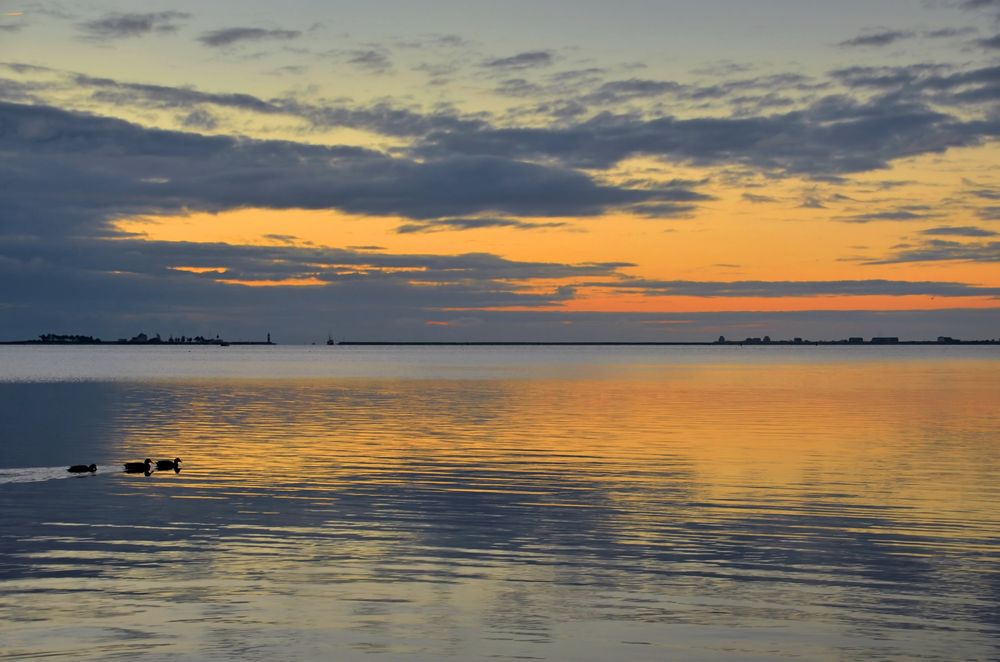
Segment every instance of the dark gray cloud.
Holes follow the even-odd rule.
[[[439,255],[392,255],[361,250],[281,246],[258,246],[64,238],[59,241],[0,236],[0,305],[18,314],[0,316],[0,338],[30,337],[53,329],[117,337],[147,330],[244,338],[258,330],[271,330],[280,343],[322,340],[331,324],[342,338],[377,340],[679,340],[710,340],[723,333],[730,337],[752,336],[834,338],[863,334],[931,338],[943,334],[967,337],[993,337],[1000,311],[816,311],[773,313],[562,313],[529,309],[556,304],[573,295],[572,288],[552,288],[548,293],[517,284],[524,279],[613,278],[627,263],[581,264],[518,262],[487,254]],[[874,281],[794,282],[738,281],[726,283],[679,281],[637,281],[620,283],[622,287],[647,288],[650,293],[698,296],[784,296],[890,294],[927,294],[954,297],[996,294],[988,289],[958,283]],[[325,284],[313,287],[248,287],[219,282],[224,279],[266,280],[314,276]],[[472,318],[483,321],[474,328],[449,326],[453,321]],[[172,268],[193,266],[220,270],[197,275]],[[515,306],[519,311],[482,309]]]
[[[39,101],[39,93],[45,92],[48,88],[48,86],[35,83],[5,78],[0,78],[0,99],[4,100],[24,103],[25,102],[35,102]]]
[[[806,75],[790,72],[755,77],[724,80],[709,84],[682,83],[677,81],[636,78],[602,81],[590,77],[560,81],[551,76],[542,84],[537,84],[535,93],[574,98],[578,103],[598,106],[617,105],[631,101],[647,100],[665,96],[681,101],[695,102],[726,101],[732,104],[746,104],[752,100],[760,104],[770,101],[772,106],[779,97],[776,93],[810,93],[830,87],[828,83],[816,81]],[[526,86],[521,95],[530,91]],[[787,97],[780,97],[784,104]]]
[[[25,24],[22,22],[18,22],[16,23],[0,23],[0,32],[6,32],[11,33],[20,31],[24,28]]]
[[[103,41],[142,36],[147,34],[166,33],[176,32],[179,28],[179,23],[191,17],[188,13],[176,11],[163,11],[146,13],[121,13],[109,14],[103,17],[79,23],[78,27],[89,40]]]
[[[838,45],[842,47],[882,47],[890,45],[899,41],[910,39],[916,36],[915,32],[892,30],[880,30],[882,31],[868,33],[840,42]]]
[[[113,105],[140,105],[144,107],[179,109],[194,109],[198,106],[204,104],[266,114],[278,114],[284,112],[281,106],[271,101],[266,101],[252,95],[236,93],[212,93],[202,92],[192,88],[121,82],[111,79],[76,74],[69,77],[74,85],[80,88],[93,90],[92,99]]]
[[[943,236],[980,237],[997,236],[999,233],[973,226],[944,226],[940,227],[932,228],[921,231],[922,235]]]
[[[328,147],[278,141],[265,141],[147,129],[119,120],[76,114],[47,107],[0,103],[0,171],[7,185],[0,192],[0,232],[58,233],[85,227],[92,231],[116,216],[180,212],[184,210],[219,211],[244,207],[337,209],[356,214],[396,215],[420,219],[486,214],[525,216],[591,216],[613,209],[708,199],[703,195],[675,183],[657,188],[627,188],[600,183],[576,170],[491,156],[459,155],[416,161],[353,147]]]
[[[891,66],[877,66],[859,65],[833,70],[830,75],[844,85],[851,88],[873,88],[885,90],[899,88],[942,75],[951,71],[951,67],[947,65],[928,63],[918,63],[909,65]]]
[[[603,83],[592,92],[582,97],[581,101],[585,103],[600,103],[604,104],[619,103],[629,100],[661,96],[670,93],[676,94],[692,88],[673,81],[664,81],[632,78],[634,79],[611,81]]]
[[[887,96],[909,99],[911,103],[930,103],[947,106],[967,106],[971,104],[987,104],[986,112],[1000,100],[1000,66],[991,66],[957,71],[946,65],[924,63],[899,66],[857,66],[832,71],[830,75],[849,88],[857,90],[869,89],[878,90]]]
[[[523,52],[510,56],[485,60],[482,64],[483,67],[493,69],[515,70],[549,66],[555,62],[555,56],[551,51],[543,50]]]
[[[750,193],[748,192],[741,193],[741,198],[746,201],[757,204],[766,203],[774,203],[779,201],[775,198],[770,196]]]
[[[723,297],[762,297],[767,298],[784,297],[847,296],[894,296],[927,295],[949,297],[982,296],[1000,297],[1000,287],[982,287],[953,282],[925,281],[901,281],[875,279],[867,280],[811,281],[734,281],[728,282],[675,280],[671,281],[631,280],[609,283],[593,283],[588,286],[628,290],[646,295],[667,296]]]
[[[198,41],[207,46],[217,48],[230,47],[245,42],[255,42],[269,40],[278,40],[285,41],[299,38],[303,33],[298,30],[273,29],[246,27],[231,27],[206,32],[198,37]]]
[[[977,28],[971,27],[963,27],[961,28],[943,28],[924,32],[923,36],[927,38],[934,39],[952,38],[969,36],[978,32]]]
[[[993,35],[995,36],[977,40],[976,43],[981,47],[990,50],[995,50],[1000,49],[1000,34]]]
[[[469,48],[473,46],[473,42],[455,34],[430,34],[412,38],[408,38],[394,41],[392,45],[401,48],[420,50],[439,49],[449,50],[459,48]]]
[[[978,218],[987,221],[993,221],[1000,220],[1000,206],[989,206],[976,209],[975,212]]]
[[[142,276],[173,276],[208,281],[231,280],[260,281],[312,277],[330,283],[372,280],[440,285],[455,283],[487,284],[508,293],[521,290],[513,281],[578,277],[615,276],[622,267],[635,266],[624,262],[570,264],[551,262],[530,262],[510,260],[489,253],[469,253],[457,255],[394,254],[355,250],[285,245],[277,246],[244,246],[220,243],[167,242],[117,238],[112,240],[75,238],[58,241],[20,237],[0,237],[0,249],[8,267],[15,266],[32,271],[60,270]],[[201,274],[177,271],[176,267],[191,267],[217,270]]]
[[[933,239],[924,242],[916,246],[905,246],[901,247],[887,257],[869,262],[871,264],[886,264],[912,262],[958,261],[973,262],[1000,262],[1000,241],[978,242],[965,243],[951,240]]]
[[[392,63],[388,53],[380,49],[359,49],[357,50],[347,51],[344,55],[344,60],[349,64],[372,73],[386,73],[392,69]]]
[[[698,166],[733,164],[818,178],[885,168],[895,159],[944,151],[951,147],[977,145],[1000,134],[1000,120],[961,118],[933,109],[928,102],[891,92],[862,101],[845,96],[826,96],[799,110],[774,115],[679,119],[668,116],[650,119],[628,114],[601,113],[585,121],[572,121],[586,110],[578,103],[568,114],[548,103],[545,111],[563,115],[566,125],[532,128],[497,128],[488,116],[462,116],[448,109],[427,113],[382,101],[368,106],[315,104],[292,97],[264,99],[250,95],[201,92],[195,89],[130,83],[75,74],[67,76],[77,86],[91,89],[94,100],[110,104],[195,110],[199,105],[213,105],[257,113],[297,117],[315,127],[347,126],[394,136],[415,137],[414,153],[422,158],[461,155],[493,156],[521,160],[559,160],[572,167],[607,167],[632,156],[650,156]],[[999,89],[1000,66],[943,74],[941,67],[853,68],[832,73],[850,86],[900,86],[916,81],[925,88],[946,91],[957,99],[979,95],[984,101]],[[790,74],[726,83],[726,91],[746,86],[781,85],[781,81],[810,86],[809,80]],[[656,81],[615,81],[638,93]],[[534,85],[522,79],[510,79],[525,85]]]
[[[0,315],[0,331],[6,335],[12,329],[84,328],[111,337],[135,332],[135,326],[156,322],[188,333],[221,332],[228,337],[245,337],[247,329],[263,324],[281,334],[281,341],[306,340],[310,329],[336,322],[338,330],[379,338],[400,330],[402,338],[411,337],[435,311],[454,308],[534,307],[559,303],[572,294],[555,287],[540,292],[537,281],[610,276],[627,263],[571,264],[514,261],[481,252],[450,256],[427,255],[395,255],[352,250],[285,246],[243,246],[126,240],[73,239],[45,240],[0,237],[0,306],[18,311],[16,321]],[[251,287],[223,282],[229,280],[263,282],[307,277],[321,284],[309,287]],[[212,270],[195,274],[177,267],[199,267]],[[532,287],[521,284],[531,278]]]
[[[987,188],[978,188],[969,192],[976,197],[988,200],[996,200],[1000,201],[1000,190],[996,190]]]
[[[745,62],[736,62],[729,60],[722,60],[711,62],[691,70],[691,73],[701,76],[723,77],[752,71],[756,65]]]
[[[973,146],[1000,135],[1000,120],[964,120],[933,109],[926,104],[889,95],[861,101],[844,96],[828,96],[801,110],[768,116],[683,119],[664,117],[648,120],[629,115],[605,113],[569,127],[529,128],[489,128],[473,131],[433,132],[417,144],[416,152],[425,156],[448,154],[489,155],[520,159],[557,159],[577,167],[605,168],[632,156],[650,156],[698,166],[735,164],[792,175],[833,176],[887,168],[892,161],[911,156],[943,152],[952,147]]]
[[[199,108],[191,111],[185,115],[181,122],[182,126],[189,128],[204,130],[212,130],[218,127],[218,119],[211,113],[204,109]]]
[[[528,222],[517,219],[498,217],[463,217],[461,218],[443,218],[425,222],[404,224],[396,228],[396,232],[402,234],[495,228],[508,228],[520,230],[535,230],[567,227],[568,223],[560,222]]]
[[[938,217],[938,214],[930,213],[927,207],[923,206],[911,206],[911,207],[865,213],[835,218],[834,220],[851,223],[866,223],[884,221],[916,221],[931,220]]]
[[[1000,10],[1000,0],[960,0],[959,5],[961,8],[970,10],[991,9]]]

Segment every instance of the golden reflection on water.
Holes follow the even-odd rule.
[[[989,447],[970,457],[969,439],[993,444],[1000,419],[995,399],[1000,382],[996,364],[966,365],[960,370],[920,363],[875,365],[673,366],[668,374],[611,380],[364,381],[199,382],[159,385],[161,402],[144,397],[126,400],[119,412],[122,457],[184,457],[182,480],[159,480],[155,489],[166,486],[200,499],[221,492],[262,490],[290,498],[332,498],[343,484],[405,485],[452,491],[499,491],[536,497],[549,494],[542,476],[572,478],[576,491],[588,492],[591,482],[625,487],[617,497],[678,485],[696,485],[700,498],[738,499],[749,490],[765,488],[779,494],[831,488],[843,499],[913,507],[929,501],[935,511],[996,518],[992,505],[967,501],[968,481],[987,485],[997,459]]]
[[[617,366],[601,376],[555,379],[320,379],[167,381],[113,386],[109,411],[115,460],[182,457],[181,473],[95,476],[107,493],[92,512],[43,511],[45,526],[16,542],[16,567],[0,597],[0,618],[15,614],[14,600],[31,602],[37,625],[19,619],[9,652],[38,653],[61,637],[81,637],[108,656],[122,652],[123,635],[180,657],[337,657],[382,653],[422,659],[535,656],[563,659],[740,659],[794,654],[806,657],[988,657],[996,651],[1000,521],[997,486],[1000,374],[997,362],[890,362]],[[87,498],[82,481],[62,481]]]

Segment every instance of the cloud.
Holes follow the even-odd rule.
[[[86,227],[93,231],[119,216],[180,213],[186,210],[220,211],[245,207],[335,209],[356,214],[404,216],[415,220],[495,214],[532,217],[600,215],[610,209],[624,209],[661,202],[694,202],[708,197],[677,183],[656,188],[631,188],[599,183],[587,174],[566,168],[491,156],[455,155],[418,161],[355,147],[334,147],[147,129],[119,120],[72,113],[48,107],[0,103],[0,174],[7,185],[0,192],[0,232],[60,233]]]
[[[508,57],[496,58],[485,60],[482,64],[484,68],[513,70],[526,69],[549,66],[554,63],[555,59],[554,54],[550,51],[544,50],[523,52]]]
[[[185,127],[204,130],[212,130],[218,128],[218,120],[213,114],[203,109],[196,109],[186,114],[181,123]]]
[[[943,28],[924,32],[923,37],[933,39],[946,38],[951,38],[968,36],[979,32],[975,27],[963,27],[961,28]]]
[[[741,198],[746,201],[754,204],[771,203],[775,203],[779,201],[775,198],[770,196],[755,194],[747,192],[741,193]]]
[[[943,236],[980,237],[997,236],[998,233],[981,228],[972,226],[946,226],[927,229],[920,232],[924,235]]]
[[[981,9],[995,9],[1000,10],[1000,0],[961,0],[958,5],[964,9],[976,10]]]
[[[104,273],[124,273],[140,276],[179,275],[183,277],[213,281],[238,279],[247,281],[312,277],[331,283],[370,280],[409,282],[439,285],[453,283],[488,283],[506,291],[518,291],[521,286],[510,284],[514,281],[557,279],[616,275],[620,268],[634,265],[622,262],[568,264],[555,262],[532,262],[511,260],[487,253],[448,255],[371,253],[367,251],[293,245],[270,246],[136,240],[132,239],[94,239],[70,238],[59,241],[18,237],[0,237],[0,246],[9,266],[16,264],[35,270],[60,269]],[[200,274],[175,271],[181,266],[216,270]],[[286,235],[273,235],[286,242]]]
[[[434,131],[469,130],[485,126],[485,120],[461,116],[449,111],[423,113],[386,102],[378,102],[365,106],[329,105],[313,104],[290,97],[264,99],[250,94],[204,92],[191,87],[179,87],[127,82],[75,73],[45,70],[59,75],[75,87],[90,90],[92,100],[119,107],[125,105],[146,108],[156,108],[193,111],[205,105],[267,115],[285,115],[299,118],[318,128],[341,127],[358,128],[389,136],[418,136]],[[18,63],[0,63],[0,67],[16,70],[29,66]],[[47,90],[44,84],[38,83],[32,89]]]
[[[1000,262],[1000,241],[962,243],[956,241],[935,239],[924,242],[918,246],[910,246],[902,247],[892,254],[884,258],[868,262],[868,264],[887,264],[913,262],[959,261],[970,262]]]
[[[17,319],[0,318],[0,332],[9,333],[11,328],[49,328],[58,317],[57,328],[81,328],[114,338],[154,319],[193,334],[209,329],[229,337],[245,336],[247,328],[282,328],[282,341],[307,335],[321,321],[338,320],[338,328],[377,338],[409,326],[406,320],[424,320],[439,310],[517,307],[521,309],[557,304],[572,295],[554,285],[539,288],[540,282],[611,276],[627,263],[572,264],[516,261],[485,253],[450,255],[389,254],[366,251],[281,245],[267,246],[67,238],[37,240],[0,236],[0,302],[18,312]],[[264,283],[305,278],[320,284],[309,287],[280,286],[254,287],[233,283]]]
[[[249,329],[269,329],[280,342],[307,342],[325,337],[327,325],[336,324],[338,334],[356,339],[575,340],[712,340],[722,332],[731,337],[752,336],[834,338],[861,334],[902,335],[933,338],[941,334],[981,338],[1000,321],[1000,311],[839,311],[696,313],[572,313],[536,310],[574,296],[573,289],[554,285],[569,279],[619,278],[627,263],[575,264],[515,261],[488,254],[435,255],[374,253],[369,250],[292,246],[256,246],[63,237],[39,239],[0,236],[0,301],[18,314],[0,316],[0,338],[30,337],[53,328],[117,337],[153,327],[186,333],[246,337]],[[617,281],[603,281],[597,286],[630,288],[656,295],[719,297],[751,297],[875,295],[996,296],[996,289],[950,282],[866,281]],[[312,287],[246,287],[221,281],[282,279],[313,276],[323,284]],[[426,329],[427,320],[448,323],[471,315],[484,321],[478,332],[463,328],[458,335],[447,336],[447,327]],[[214,270],[201,274],[179,271],[175,267],[201,267]],[[539,279],[553,283],[548,289],[538,286]]]
[[[976,209],[976,216],[982,220],[989,221],[993,221],[1000,220],[1000,206],[989,206]]]
[[[917,206],[916,207],[904,208],[860,214],[850,216],[834,218],[834,220],[850,223],[866,223],[882,221],[917,221],[930,220],[935,218],[939,215],[925,212],[925,207]]]
[[[285,41],[299,38],[303,33],[298,30],[271,29],[244,27],[233,27],[204,32],[197,40],[208,47],[219,48],[229,47],[245,42],[254,42],[268,40],[281,40]]]
[[[908,31],[886,30],[865,34],[840,42],[838,45],[842,47],[882,47],[890,45],[899,41],[913,38],[916,34]]]
[[[1000,16],[1000,0],[959,0],[958,7],[965,10],[976,11],[988,11],[997,12]]]
[[[976,43],[981,47],[990,50],[995,50],[1000,49],[1000,34],[997,34],[991,37],[977,40]]]
[[[109,14],[100,18],[82,22],[77,24],[78,28],[82,31],[87,39],[98,41],[105,41],[117,39],[137,37],[149,34],[159,34],[176,32],[179,28],[178,23],[192,17],[188,13],[176,11],[164,11],[147,13],[121,13]]]
[[[1000,98],[1000,66],[990,66],[956,71],[945,65],[925,63],[901,66],[857,66],[832,71],[830,75],[848,87],[854,89],[877,89],[887,96],[910,99],[912,103],[920,102],[964,107],[970,104],[985,104],[994,105]]]
[[[633,78],[626,80],[611,81],[601,84],[597,89],[581,98],[583,103],[619,103],[627,100],[661,96],[668,93],[677,93],[690,88],[679,83],[672,81],[663,81]]]
[[[425,222],[404,224],[396,228],[396,232],[400,234],[417,233],[494,228],[507,228],[521,230],[529,230],[559,228],[567,227],[568,223],[560,222],[528,222],[510,218],[496,217],[464,217],[462,218],[443,218]]]
[[[821,178],[886,168],[896,159],[947,151],[951,147],[977,146],[1000,135],[1000,122],[995,118],[958,117],[933,108],[929,102],[890,92],[859,101],[843,94],[823,97],[797,110],[777,114],[680,118],[665,116],[648,119],[635,114],[600,113],[584,121],[576,119],[584,110],[578,103],[556,126],[498,127],[488,115],[461,115],[448,108],[427,113],[381,101],[370,105],[318,104],[291,97],[265,99],[245,94],[219,94],[186,88],[130,83],[75,74],[63,74],[77,86],[92,89],[92,99],[109,104],[195,109],[198,105],[215,105],[249,112],[297,117],[318,128],[343,126],[414,139],[409,150],[420,159],[450,156],[491,156],[522,161],[559,161],[569,167],[606,168],[636,155],[696,166],[737,165],[782,174]],[[956,105],[959,95],[990,97],[1000,66],[942,75],[929,67],[887,72],[861,68],[833,72],[849,85],[889,85],[874,78],[915,79],[925,89],[954,90]],[[816,85],[791,74],[726,83],[727,88],[779,84],[778,79],[808,86]],[[546,110],[557,114],[562,106],[553,102]],[[641,90],[646,83],[639,81],[630,89]]]
[[[347,63],[370,72],[379,74],[386,73],[391,70],[392,64],[388,54],[384,51],[379,49],[359,49],[345,52],[344,58]]]
[[[648,120],[630,115],[602,113],[586,121],[565,127],[519,128],[490,128],[431,133],[416,145],[416,153],[426,156],[447,154],[490,155],[521,159],[557,159],[574,167],[607,168],[629,157],[646,156],[697,166],[740,165],[787,175],[833,176],[887,168],[892,161],[906,157],[943,152],[952,147],[973,146],[1000,135],[1000,119],[964,120],[933,109],[926,104],[888,95],[862,101],[843,96],[827,96],[800,110],[767,116],[680,118],[666,116]]]
[[[761,297],[765,298],[835,296],[898,296],[927,295],[947,297],[984,296],[1000,297],[1000,287],[983,287],[953,282],[925,281],[902,281],[874,279],[868,280],[807,281],[683,281],[626,280],[618,282],[587,284],[589,286],[628,290],[651,296],[736,297]]]
[[[971,194],[977,197],[988,200],[996,200],[1000,201],[1000,190],[995,190],[987,188],[981,188],[970,191]]]

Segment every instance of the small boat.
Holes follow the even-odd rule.
[[[339,344],[336,340],[334,340],[331,334],[328,334],[328,338],[326,342],[327,346],[331,346]]]
[[[181,462],[181,458],[176,458],[173,460],[166,459],[156,460],[156,468],[159,470],[178,470]]]
[[[125,473],[144,473],[149,474],[151,470],[152,460],[148,458],[143,462],[127,462],[123,464]]]
[[[97,464],[91,464],[89,465],[73,465],[68,468],[67,471],[73,473],[92,473],[96,472],[97,468]]]

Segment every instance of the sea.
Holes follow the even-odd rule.
[[[282,660],[1000,660],[1000,348],[987,346],[445,347],[228,346],[224,347],[0,346],[0,659]],[[181,458],[180,469],[125,474],[123,462]],[[96,473],[69,474],[66,466],[92,463]]]

